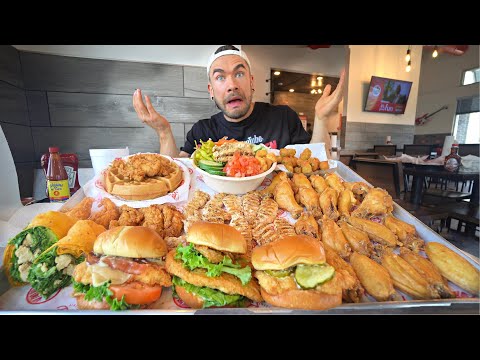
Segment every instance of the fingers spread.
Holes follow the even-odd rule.
[[[321,98],[325,98],[329,96],[331,91],[331,85],[329,84],[328,83],[325,87]]]

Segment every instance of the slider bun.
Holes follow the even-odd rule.
[[[273,295],[268,293],[261,287],[261,294],[264,300],[271,305],[286,308],[290,308],[310,310],[324,310],[338,306],[342,304],[342,292],[338,292],[337,294],[328,294],[313,290],[306,290],[294,289],[283,292],[277,295]]]
[[[189,229],[187,236],[187,241],[197,245],[202,245],[221,251],[244,254],[247,250],[247,244],[245,239],[241,233],[233,227],[228,225],[222,224],[203,222],[195,222]]]
[[[111,229],[100,234],[95,241],[93,249],[95,253],[100,254],[133,258],[160,258],[167,254],[167,245],[163,238],[154,230],[150,228],[142,226],[120,226]]]
[[[300,264],[315,265],[320,264],[324,264],[326,260],[323,245],[318,239],[305,235],[297,235],[293,236],[287,236],[259,247],[254,248],[252,254],[252,264],[256,270],[282,270]]]

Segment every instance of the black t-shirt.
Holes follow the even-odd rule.
[[[194,124],[191,130],[187,133],[185,145],[180,149],[192,155],[195,147],[194,139],[199,143],[199,140],[207,141],[210,137],[213,141],[217,141],[225,136],[229,138],[256,144],[262,143],[274,149],[279,149],[291,144],[302,144],[310,142],[311,136],[303,127],[301,122],[296,112],[286,105],[273,105],[261,102],[256,102],[253,110],[250,116],[238,123],[230,122],[226,120],[222,112],[215,114],[209,119],[201,120]]]

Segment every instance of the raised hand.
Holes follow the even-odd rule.
[[[328,117],[331,112],[337,109],[338,105],[343,97],[343,93],[345,74],[345,70],[343,69],[340,76],[339,82],[334,92],[330,95],[331,87],[329,83],[324,90],[322,95],[315,105],[315,113],[317,117],[322,118]]]
[[[141,121],[151,127],[160,135],[166,131],[168,131],[171,129],[170,124],[167,119],[158,113],[154,108],[149,97],[145,94],[145,104],[142,97],[141,89],[137,89],[133,95],[133,105],[138,116]]]

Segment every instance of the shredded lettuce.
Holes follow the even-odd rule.
[[[217,264],[212,263],[195,249],[191,243],[185,246],[179,245],[176,250],[175,259],[181,259],[185,267],[190,270],[193,270],[197,268],[203,268],[207,270],[206,275],[210,277],[215,277],[220,276],[222,272],[228,273],[238,277],[243,285],[246,285],[251,279],[251,268],[248,266],[242,268],[240,264],[234,264],[229,257],[225,256],[221,262]]]
[[[110,281],[106,282],[100,286],[96,287],[92,286],[88,284],[87,285],[74,281],[73,282],[73,287],[75,292],[85,293],[85,300],[88,301],[94,300],[100,302],[104,300],[110,305],[110,310],[117,311],[122,310],[137,309],[141,306],[137,305],[128,304],[125,300],[125,294],[120,301],[115,298],[112,298],[113,292],[109,289]]]
[[[179,286],[183,287],[187,292],[192,293],[197,296],[203,299],[203,308],[215,306],[220,307],[228,305],[228,306],[243,307],[245,306],[248,300],[246,297],[239,295],[232,295],[226,294],[218,290],[216,290],[206,287],[199,287],[191,284],[176,276],[172,276],[172,283]],[[175,295],[177,293],[174,291]]]

